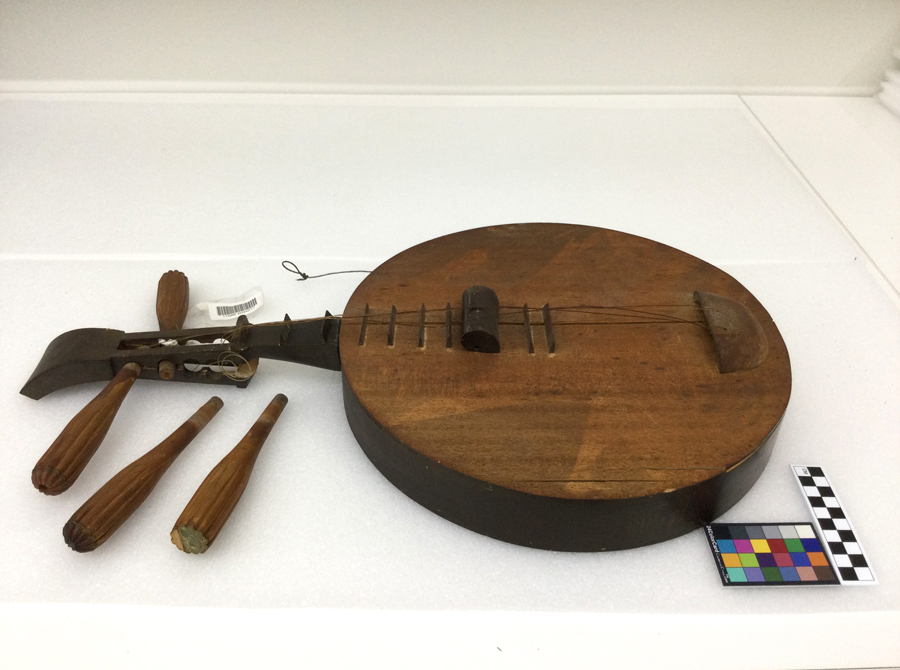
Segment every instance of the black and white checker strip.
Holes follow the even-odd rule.
[[[867,585],[876,584],[877,580],[846,514],[829,481],[820,467],[810,466],[792,466],[793,471],[809,506],[837,570],[842,584]]]

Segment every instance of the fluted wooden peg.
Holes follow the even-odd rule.
[[[288,400],[283,394],[277,394],[245,437],[235,447],[210,473],[200,486],[176,522],[171,534],[172,541],[179,549],[188,553],[204,553],[214,541],[237,504],[246,486],[260,450]]]
[[[179,330],[183,326],[189,306],[189,285],[188,278],[181,271],[173,270],[163,274],[158,283],[156,310],[160,330]]]
[[[164,441],[120,471],[105,484],[77,510],[63,528],[63,535],[67,545],[77,552],[90,552],[103,544],[141,505],[173,462],[217,413],[223,405],[223,401],[215,395]]]
[[[48,495],[57,495],[68,489],[78,477],[105,437],[124,399],[142,369],[137,363],[127,363],[99,394],[72,419],[40,459],[32,471],[32,483],[39,491]]]
[[[163,274],[159,280],[156,304],[156,312],[160,330],[179,330],[183,327],[189,306],[189,284],[187,276],[176,269]],[[170,361],[163,360],[159,363],[158,372],[160,379],[171,380],[175,375],[175,365]]]

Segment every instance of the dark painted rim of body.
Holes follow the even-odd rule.
[[[671,492],[627,499],[599,500],[580,500],[557,498],[521,492],[488,483],[458,472],[431,459],[398,440],[365,409],[342,371],[343,398],[348,422],[363,451],[376,468],[397,488],[424,507],[452,522],[484,535],[518,545],[558,551],[599,551],[635,548],[675,538],[711,522],[737,503],[757,481],[770,457],[780,420],[749,457],[728,470],[706,480]]]

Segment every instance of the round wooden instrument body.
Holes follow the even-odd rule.
[[[553,550],[592,551],[632,548],[670,539],[711,521],[737,502],[757,480],[770,455],[774,435],[790,398],[791,376],[788,352],[772,319],[760,303],[731,276],[703,261],[660,243],[616,231],[568,224],[530,223],[473,229],[432,240],[400,253],[377,268],[357,288],[344,311],[340,340],[345,408],[351,428],[369,459],[394,485],[428,509],[466,528],[512,543]],[[697,290],[742,303],[762,328],[767,350],[763,361],[751,369],[720,373],[712,331],[694,295]],[[499,354],[468,351],[461,346],[461,295],[471,285],[489,286],[499,298]]]

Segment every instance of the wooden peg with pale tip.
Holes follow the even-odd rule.
[[[176,522],[171,534],[172,542],[181,550],[187,553],[204,553],[219,533],[237,504],[246,486],[261,448],[288,401],[286,396],[278,393],[246,435],[222,461],[213,469],[200,486]]]
[[[89,552],[100,546],[131,516],[151,492],[172,463],[217,413],[223,405],[223,401],[215,395],[165,440],[116,474],[77,510],[63,528],[63,535],[67,545],[77,552]]]
[[[78,477],[105,437],[125,397],[141,371],[141,366],[136,363],[127,363],[99,394],[72,419],[40,459],[32,471],[32,483],[39,491],[48,495],[57,495],[68,489]]]
[[[156,304],[156,310],[160,331],[181,330],[184,324],[189,306],[189,284],[187,276],[176,269],[163,274],[159,280]],[[164,380],[171,380],[175,375],[176,367],[171,361],[164,360],[159,363],[158,370],[159,377]]]

